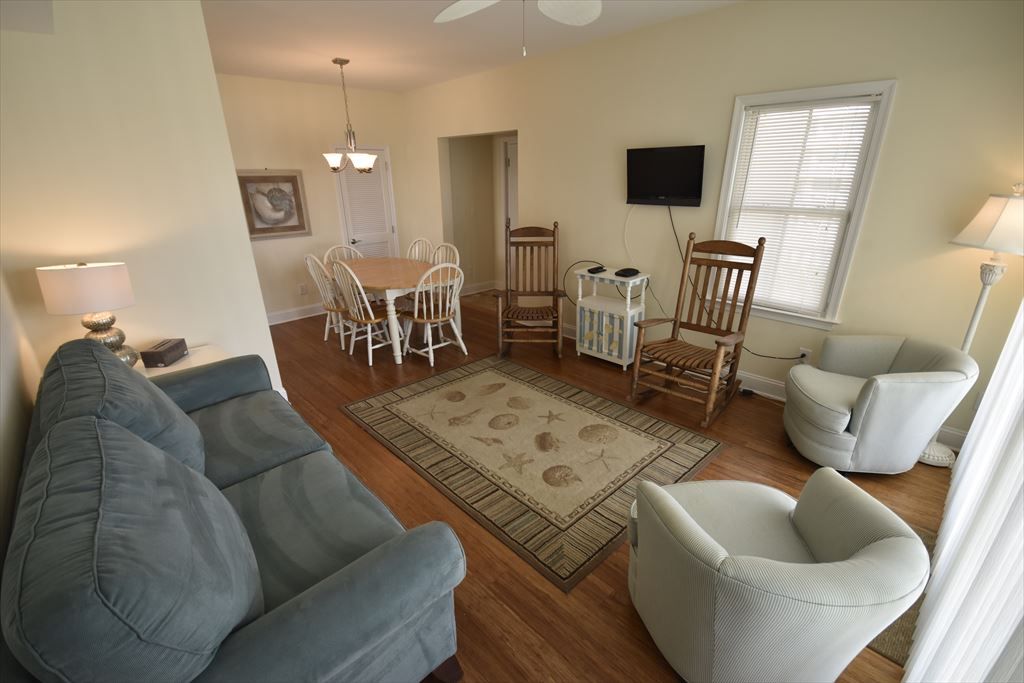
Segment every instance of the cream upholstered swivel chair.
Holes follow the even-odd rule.
[[[785,430],[800,454],[817,464],[848,472],[899,473],[911,469],[936,433],[977,379],[979,366],[967,354],[947,346],[900,336],[837,335],[826,337],[818,366],[796,365],[791,369],[786,383]]]
[[[657,646],[674,670],[689,683],[712,681],[833,681],[870,641],[914,603],[923,590],[929,574],[929,556],[921,540],[899,517],[829,467],[813,473],[798,501],[770,487],[747,482],[727,481],[688,482],[660,487],[650,482],[640,482],[629,525],[630,547],[629,588],[632,601]]]

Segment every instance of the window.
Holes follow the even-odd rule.
[[[891,81],[737,97],[718,218],[717,236],[753,245],[761,235],[767,239],[753,305],[756,314],[829,329],[835,322],[869,185],[895,83]]]

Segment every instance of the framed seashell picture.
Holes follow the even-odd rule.
[[[250,239],[255,240],[261,239],[310,235],[311,231],[306,212],[306,203],[301,170],[266,170],[238,170],[238,178]]]

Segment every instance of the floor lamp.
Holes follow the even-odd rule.
[[[1001,194],[991,195],[975,217],[951,242],[958,245],[993,251],[991,258],[980,265],[981,290],[972,316],[964,337],[961,349],[965,354],[969,351],[991,287],[1003,277],[1007,266],[1002,257],[1004,253],[1024,255],[1024,182],[1013,185],[1014,194]],[[922,463],[939,466],[951,466],[956,458],[951,449],[933,439],[920,458]]]

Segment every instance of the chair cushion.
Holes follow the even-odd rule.
[[[312,430],[280,394],[272,390],[264,390],[234,398],[188,413],[199,429],[206,444],[206,476],[221,489],[293,459],[325,447],[324,439]]]
[[[204,472],[204,455],[203,440],[199,430],[183,411],[162,391],[142,375],[127,366],[100,343],[85,338],[64,343],[49,361],[42,377],[37,397],[38,427],[37,437],[27,445],[34,452],[42,435],[61,420],[82,416],[91,416],[114,422],[199,472]]]
[[[115,423],[89,416],[61,421],[47,433],[27,464],[3,577],[2,602],[4,638],[21,663],[41,680],[190,680],[210,664],[221,642],[235,627],[262,614],[262,593],[254,554],[241,521],[221,493],[200,474]]]
[[[797,502],[783,492],[770,487],[750,482],[732,481],[702,481],[666,485],[663,489],[677,500],[694,521],[732,556],[752,556],[793,563],[811,563],[816,561],[792,522],[792,513]]]
[[[268,611],[307,589],[383,543],[403,533],[404,529],[384,504],[371,493],[330,451],[322,450],[286,463],[224,490],[224,494],[237,511],[248,531],[258,562],[266,605]]]
[[[862,378],[826,372],[805,364],[800,364],[791,368],[786,384],[787,407],[791,407],[811,423],[828,432],[839,434],[844,432],[849,425],[852,413],[861,389],[867,380]]]

